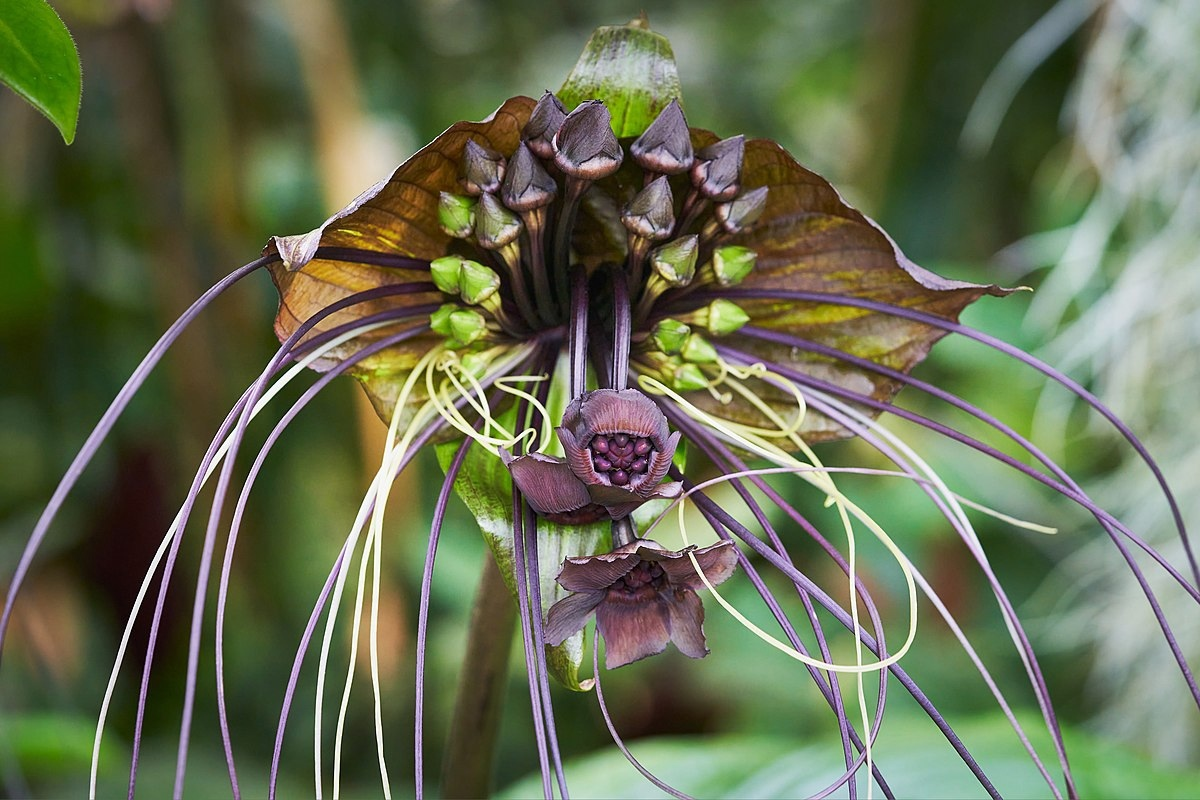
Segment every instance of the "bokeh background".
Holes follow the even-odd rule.
[[[307,231],[454,121],[483,118],[506,97],[558,88],[594,26],[623,23],[643,10],[675,47],[689,121],[717,132],[775,138],[882,224],[918,263],[953,277],[1039,289],[969,309],[965,321],[1051,359],[1106,397],[1149,443],[1177,488],[1193,526],[1200,525],[1195,399],[1200,393],[1200,167],[1200,4],[1189,2],[1047,0],[780,0],[532,3],[516,0],[60,0],[54,4],[74,34],[85,69],[78,140],[67,148],[49,124],[7,91],[0,95],[0,583],[7,580],[42,506],[94,422],[156,336],[205,288],[258,253],[269,235]],[[262,274],[224,296],[184,337],[134,402],[61,514],[24,592],[0,671],[0,786],[6,794],[78,795],[85,784],[95,715],[119,634],[143,573],[219,420],[273,352],[274,290]],[[897,425],[968,497],[1061,529],[1052,537],[980,520],[986,547],[1031,630],[1093,794],[1189,796],[1200,783],[1198,716],[1127,571],[1092,521],[1036,487],[936,440]],[[294,645],[375,466],[384,429],[347,380],[328,388],[271,455],[240,540],[226,641],[235,740],[248,793],[261,792]],[[673,654],[611,675],[608,695],[622,731],[653,768],[704,794],[788,796],[840,758],[827,713],[791,664],[770,657],[720,612],[709,610],[710,659],[696,664]],[[1115,436],[1038,376],[964,342],[944,341],[918,373],[983,405],[1062,459],[1096,496],[1181,562],[1161,500]],[[428,457],[402,479],[389,519],[381,642],[393,784],[409,793],[415,601],[438,466]],[[864,482],[865,503],[891,514],[891,529],[938,587],[1020,707],[1034,708],[1005,629],[964,548],[912,491]],[[1045,794],[949,633],[929,616],[907,665],[1014,791]],[[482,566],[482,544],[465,510],[457,507],[440,557],[433,601],[428,750],[435,775],[461,656],[472,589]],[[162,796],[173,769],[192,590],[171,592],[152,684],[142,769],[144,796]],[[950,749],[901,702],[889,716],[902,772],[940,776],[928,793],[957,794]],[[496,783],[518,796],[539,787],[514,783],[536,768],[522,666],[513,662]],[[229,791],[214,721],[211,658],[204,658],[188,789],[203,797]],[[364,662],[347,732],[346,793],[373,797],[378,789]],[[102,760],[101,794],[124,792],[136,684],[132,672],[121,682]],[[613,750],[591,698],[556,695],[564,751],[573,759]],[[285,745],[284,787],[293,797],[311,794],[311,673]],[[579,772],[578,793],[650,792],[631,769],[602,760]],[[1179,593],[1163,587],[1184,646],[1200,664],[1200,619]],[[864,567],[902,620],[898,577]],[[870,461],[866,451],[851,442],[823,449],[827,463]],[[181,578],[194,578],[199,531],[190,531]],[[720,742],[720,758],[687,742]]]

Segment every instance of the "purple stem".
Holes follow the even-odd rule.
[[[579,397],[586,389],[587,357],[588,296],[586,271],[581,267],[577,266],[572,269],[570,280],[570,318],[568,332],[569,338],[568,345],[570,365],[570,398]]]
[[[613,300],[612,358],[610,363],[611,387],[616,390],[624,390],[628,385],[629,359],[632,331],[629,286],[625,272],[621,268],[613,267],[607,271],[611,281]]]
[[[436,556],[448,501],[456,479],[474,440],[467,437],[458,448],[448,468],[435,506],[422,576],[416,644],[414,723],[415,795],[418,800],[423,797],[423,742],[424,682],[430,594]]]
[[[1048,486],[1089,511],[1101,524],[1126,562],[1146,597],[1158,624],[1196,703],[1200,708],[1200,689],[1156,596],[1129,549],[1117,536],[1119,532],[1148,554],[1196,601],[1200,603],[1200,592],[1153,548],[1110,514],[1097,506],[1086,494],[1052,479],[996,449],[944,425],[909,411],[810,376],[782,365],[767,364],[770,369],[796,383],[818,389],[907,419],[969,446]],[[761,359],[720,345],[718,351],[747,364]]]
[[[844,609],[806,576],[770,548],[701,491],[690,495],[699,509],[711,515],[792,581],[800,584],[847,629],[853,631],[853,620]],[[894,663],[887,667],[922,708],[947,739],[990,796],[999,800],[999,793],[952,728],[920,688],[901,666]],[[864,645],[880,658],[884,656],[874,637],[862,629],[860,636]],[[672,478],[684,481],[685,488],[689,489],[695,485],[673,468]]]
[[[173,796],[178,800],[182,797],[194,704],[204,609],[217,530],[236,459],[253,406],[265,391],[268,381],[293,348],[315,325],[337,311],[363,302],[391,296],[432,291],[432,284],[421,282],[384,286],[350,295],[322,309],[300,325],[282,345],[251,389],[237,422],[229,436],[229,448],[221,469],[210,510],[198,573],[192,616],[184,698]],[[196,475],[166,564],[153,620],[144,669],[143,690],[148,689],[148,681],[162,608],[183,532],[204,477],[205,466]],[[234,798],[240,797],[232,754],[228,746],[228,731],[223,728],[222,735],[226,742],[226,756]],[[437,307],[430,305],[404,309],[402,316],[411,317],[426,316]],[[137,729],[140,733],[146,695],[139,696]],[[134,741],[134,763],[140,748],[140,735]],[[130,784],[130,800],[136,775],[131,771]],[[401,340],[412,337],[406,331]],[[376,345],[371,353],[384,349]]]
[[[524,650],[535,734],[543,785],[543,795],[548,800],[553,797],[545,728],[540,697],[540,684],[535,673],[537,664],[533,648],[542,646],[540,641],[535,643],[533,639],[529,620],[530,608],[524,569],[514,569],[514,580],[516,584]],[[534,513],[514,484],[513,491],[513,522],[514,568],[524,563],[524,515]]]
[[[598,657],[599,648],[597,642],[593,646],[593,668],[594,684],[600,710],[614,743],[633,767],[639,771],[646,779],[663,791],[680,800],[692,800],[691,796],[683,793],[661,780],[641,764],[631,753],[618,733],[604,699]]]
[[[316,248],[314,258],[319,259],[366,264],[388,268],[396,268],[428,271],[430,267],[430,261],[389,253],[383,253],[355,248],[326,246]]]
[[[215,298],[241,279],[263,266],[279,260],[278,256],[269,256],[258,259],[239,268],[218,282],[197,299],[162,335],[134,370],[86,440],[57,486],[51,498],[43,510],[25,547],[9,586],[0,620],[0,650],[1,654],[17,593],[21,587],[34,558],[64,501],[123,411],[167,350],[202,310]]]
[[[730,288],[722,291],[721,296],[754,299],[788,300],[851,306],[913,320],[973,339],[1005,354],[1037,370],[1072,391],[1112,424],[1135,450],[1154,475],[1169,505],[1179,537],[1188,559],[1195,585],[1200,586],[1200,565],[1191,546],[1180,508],[1160,468],[1130,428],[1126,425],[1093,394],[1067,375],[1035,357],[1008,343],[957,322],[913,309],[872,300],[827,293],[777,289]]]
[[[240,796],[231,741],[225,694],[224,669],[223,626],[232,559],[249,493],[266,456],[278,438],[302,408],[332,380],[360,361],[374,354],[427,331],[429,326],[423,325],[405,331],[363,348],[318,378],[289,410],[275,427],[261,448],[244,482],[233,513],[219,582],[216,615],[215,649],[218,713],[223,744],[234,797]],[[285,360],[302,356],[351,329],[377,321],[397,320],[429,313],[435,306],[424,306],[386,311],[335,327],[298,344],[307,331],[324,317],[354,303],[396,292],[397,287],[381,287],[339,301],[304,323],[280,348],[260,377],[247,391],[239,405],[242,414],[238,421],[238,431],[243,432],[249,420],[249,411],[257,402],[268,380],[280,371]],[[186,756],[185,729],[181,733],[181,758]],[[231,464],[239,444],[240,440],[231,449],[226,464]],[[189,685],[194,689],[194,671]],[[199,632],[192,634],[198,640]]]
[[[821,694],[834,712],[838,723],[847,769],[846,777],[828,788],[826,794],[845,782],[865,757],[864,742],[846,715],[836,672],[825,675],[812,665],[805,665]],[[719,467],[741,472],[747,468],[721,442],[685,415],[674,404],[659,403],[676,427],[685,432],[688,439]],[[796,649],[808,656],[808,652],[798,637],[786,616],[749,559],[739,550],[739,563]],[[740,480],[731,480],[730,483],[754,516],[781,557],[792,563],[786,549],[767,516]],[[823,630],[812,604],[811,596],[798,584],[794,584],[808,616],[823,659],[828,662],[831,656]],[[841,555],[807,520],[775,495],[774,500],[791,515],[793,519],[829,552],[836,556],[842,569],[849,575],[848,565],[841,559]],[[855,589],[862,598],[879,641],[883,642],[882,623],[875,605],[860,578],[855,575]],[[872,741],[877,734],[886,702],[886,680],[881,680],[875,722],[871,735]],[[891,796],[889,786],[876,766],[872,764],[876,779],[886,796]],[[856,760],[850,750],[851,741],[864,755]],[[851,782],[849,789],[851,796],[857,792],[857,786]],[[765,481],[754,479],[763,488],[769,489]]]
[[[297,651],[289,680],[289,688],[283,705],[277,730],[271,773],[270,792],[273,800],[277,779],[283,737],[295,687],[311,635],[311,630],[308,630]],[[399,464],[393,478],[398,475],[408,466],[419,450],[445,428],[440,425],[431,425],[415,437],[410,448]],[[365,521],[374,510],[375,496],[369,493],[364,499],[358,516]],[[310,627],[314,625],[328,598],[328,589],[320,597],[310,619]],[[335,374],[346,369],[350,364],[363,357],[356,353],[348,359],[345,365],[340,364],[330,372]],[[459,409],[467,403],[464,397],[454,403]],[[352,531],[349,538],[353,538],[361,528]],[[273,437],[277,436],[280,429],[273,432]],[[306,403],[310,398],[300,398]],[[345,556],[339,556],[339,560]]]
[[[1067,757],[1061,731],[1046,682],[1035,652],[1009,598],[991,567],[978,540],[972,537],[929,484],[921,479],[910,463],[879,437],[857,421],[818,397],[807,396],[810,406],[846,427],[898,466],[906,474],[913,478],[959,535],[978,564],[999,604],[1002,615],[1018,639],[1018,645],[1025,657],[1023,661],[1038,703],[1054,745],[1065,780],[1069,796],[1076,798],[1077,794]],[[1062,796],[1019,725],[1015,731],[1056,797]]]

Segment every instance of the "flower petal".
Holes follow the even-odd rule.
[[[544,633],[544,642],[551,645],[558,645],[583,628],[592,613],[604,598],[604,591],[575,592],[555,603],[548,611]]]
[[[638,564],[639,560],[637,556],[631,553],[617,551],[593,556],[565,559],[556,581],[565,589],[576,592],[583,592],[607,589],[629,572]]]
[[[514,482],[532,507],[540,514],[559,514],[575,511],[589,504],[591,500],[586,487],[573,473],[564,461],[538,453],[513,458],[507,451],[501,450],[501,457],[512,476]]]
[[[731,576],[737,565],[737,550],[732,541],[722,541],[713,545],[693,551],[702,571],[712,585],[719,585]],[[663,567],[669,578],[672,585],[697,591],[706,588],[685,550],[678,558],[665,561]]]
[[[702,602],[696,593],[688,589],[680,589],[671,593],[668,599],[671,640],[682,653],[692,658],[703,658],[708,654],[703,631],[704,612]]]
[[[613,669],[663,651],[671,638],[670,627],[670,609],[666,600],[656,594],[651,600],[627,600],[616,593],[610,592],[596,610],[597,629],[605,640],[606,654],[605,661],[607,669]]]

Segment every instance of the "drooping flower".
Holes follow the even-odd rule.
[[[223,692],[221,621],[241,515],[262,459],[291,418],[335,375],[352,373],[363,385],[388,428],[384,458],[301,639],[281,711],[270,783],[273,791],[294,689],[321,613],[340,602],[356,546],[378,566],[389,487],[422,446],[435,443],[446,474],[430,531],[417,636],[416,791],[421,795],[424,655],[430,583],[448,502],[456,492],[475,516],[518,608],[545,792],[566,795],[548,678],[579,691],[584,627],[594,613],[611,668],[663,651],[669,640],[690,657],[706,653],[699,586],[724,582],[738,565],[784,636],[755,632],[804,665],[837,723],[846,771],[833,785],[856,784],[860,768],[884,785],[871,753],[891,674],[910,693],[989,793],[997,790],[927,695],[898,662],[914,639],[919,585],[977,666],[1053,793],[1061,792],[995,682],[940,598],[877,520],[846,496],[810,445],[854,435],[881,454],[941,512],[975,559],[1015,639],[1070,794],[1075,790],[1047,684],[1035,654],[953,488],[875,418],[889,412],[974,448],[1063,494],[1093,514],[1124,554],[1138,539],[1023,436],[963,400],[908,375],[939,338],[953,331],[998,348],[1089,396],[1043,363],[956,323],[962,308],[985,295],[1004,296],[1003,288],[942,279],[910,262],[884,232],[777,144],[688,127],[669,44],[637,23],[598,31],[561,90],[538,99],[513,97],[482,123],[459,122],[309,234],[272,238],[263,255],[209,292],[155,348],[96,430],[39,522],[13,583],[6,610],[62,498],[154,361],[207,300],[246,274],[266,266],[278,289],[280,351],[231,412],[201,465],[178,519],[165,538],[155,628],[188,517],[208,474],[220,469],[197,588],[176,790],[183,782],[209,569],[241,435],[286,362],[296,361],[324,372],[273,431],[242,488],[228,536],[217,605],[217,702],[231,784],[239,787]],[[899,648],[886,641],[878,607],[855,569],[854,536],[865,528],[891,551],[909,592],[909,636]],[[990,425],[1038,463],[1035,467],[941,423],[890,404],[908,384]],[[671,552],[645,539],[657,499],[683,502],[685,493],[720,543]],[[763,477],[768,471],[800,476],[837,515],[848,555]],[[796,535],[816,544],[846,578],[847,590],[835,596],[813,581],[788,548]],[[881,672],[879,703],[857,719],[845,709],[838,674],[871,672]],[[684,463],[681,443],[712,465],[735,492],[738,513],[713,501]],[[1146,597],[1198,704],[1200,694],[1152,589]],[[832,664],[828,619],[851,633],[855,663]],[[777,569],[795,595],[789,608],[759,573]],[[1164,571],[1199,604],[1200,596],[1176,568],[1149,549]],[[479,603],[483,630],[506,598],[485,595]],[[379,709],[375,710],[381,778],[389,790]],[[325,761],[320,726],[313,739],[319,790]],[[148,699],[145,682],[138,699],[138,731]],[[155,642],[151,635],[142,674],[149,675]],[[320,656],[324,679],[332,612]],[[321,682],[314,715],[324,713]],[[563,564],[556,580],[543,566]],[[1132,434],[1101,409],[1138,448]]]
[[[545,636],[546,642],[556,646],[581,629],[593,614],[606,647],[605,664],[610,670],[663,651],[669,641],[690,658],[701,658],[708,654],[703,631],[704,611],[697,591],[705,586],[690,558],[694,556],[710,585],[719,585],[732,575],[738,561],[732,542],[723,541],[709,547],[673,552],[650,540],[637,540],[605,554],[565,560],[556,582],[572,593],[554,604],[548,611]]]

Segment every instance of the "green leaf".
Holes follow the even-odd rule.
[[[599,27],[592,35],[578,61],[557,95],[569,110],[585,100],[596,99],[603,100],[611,113],[613,130],[619,138],[639,136],[673,99],[681,99],[681,86],[671,46],[665,37],[650,30],[644,15],[624,26]]]
[[[0,16],[0,81],[6,84],[48,118],[58,128],[66,143],[70,144],[74,140],[81,98],[81,68],[78,53],[68,30],[56,13],[44,0],[4,0],[4,12]]]

